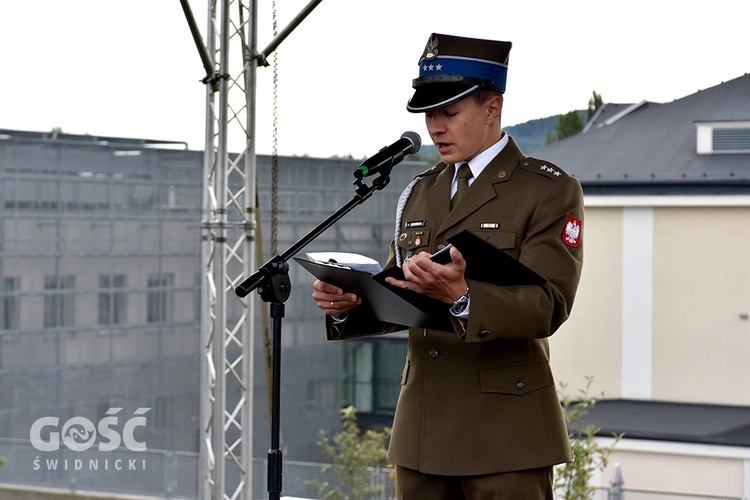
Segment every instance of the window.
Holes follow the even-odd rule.
[[[363,413],[393,415],[400,390],[400,379],[406,357],[407,347],[407,339],[359,339],[354,342],[345,343],[345,405],[353,405],[359,413]]]
[[[718,128],[713,130],[713,148],[714,152],[750,152],[750,128]]]
[[[374,346],[372,342],[362,341],[357,344],[347,345],[346,356],[346,378],[347,382],[345,391],[347,403],[353,405],[361,413],[372,413],[374,404],[373,399],[373,385],[374,369],[373,365],[374,357]]]
[[[700,122],[696,123],[697,131],[697,145],[696,149],[698,154],[745,154],[750,153],[750,121],[736,121],[732,122]]]
[[[103,325],[118,324],[126,323],[126,294],[124,290],[126,286],[126,275],[118,274],[120,275],[100,275],[99,280],[100,293],[99,294],[99,324]]]
[[[7,330],[19,329],[19,301],[18,292],[20,288],[20,277],[4,277],[0,283],[0,297],[2,297],[2,304],[0,308],[0,329]]]
[[[44,327],[53,327],[72,326],[74,323],[74,307],[75,303],[73,290],[75,286],[75,277],[69,275],[65,276],[45,276],[44,321]]]
[[[169,321],[173,319],[174,299],[171,288],[174,284],[174,274],[149,274],[147,285],[149,290],[147,296],[147,322],[153,323]]]

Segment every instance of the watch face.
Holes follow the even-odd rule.
[[[457,300],[455,304],[451,307],[451,312],[455,315],[457,315],[463,313],[467,307],[468,303],[468,299],[465,297],[461,297],[461,298]]]
[[[454,302],[449,311],[454,315],[459,315],[465,311],[468,306],[469,300],[469,289],[467,286],[465,293]]]

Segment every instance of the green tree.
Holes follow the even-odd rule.
[[[587,121],[591,120],[598,109],[602,106],[603,102],[601,95],[594,91],[593,91],[588,103],[587,114]]]
[[[557,140],[561,140],[576,134],[582,130],[584,126],[583,119],[579,111],[574,110],[560,116],[555,130]]]
[[[321,447],[324,455],[330,459],[331,464],[323,468],[323,472],[336,471],[341,477],[341,488],[333,486],[326,481],[322,482],[316,480],[306,481],[308,485],[314,487],[321,500],[359,500],[374,495],[380,495],[381,487],[376,485],[372,485],[370,479],[372,467],[382,467],[386,465],[387,442],[390,436],[390,428],[386,428],[382,431],[367,430],[363,434],[356,423],[356,410],[352,405],[341,410],[342,430],[329,439],[324,431],[320,431],[320,439],[317,444]]]
[[[554,133],[548,133],[545,139],[545,144],[548,145],[556,141],[561,140],[576,134],[583,130],[585,124],[582,111],[574,110],[564,114],[559,115],[557,124]],[[586,114],[586,121],[590,120],[603,103],[601,95],[594,91],[588,102]]]
[[[567,500],[586,500],[592,497],[596,489],[590,482],[595,471],[605,468],[609,457],[623,435],[614,435],[615,441],[611,446],[605,447],[596,442],[595,437],[601,429],[587,422],[588,413],[596,404],[596,398],[590,395],[590,391],[594,378],[586,376],[587,385],[578,391],[578,399],[564,393],[568,384],[560,383],[560,397],[567,425],[573,458],[572,462],[559,465],[555,467],[555,475],[554,488],[557,494],[556,498]]]
[[[551,132],[547,132],[545,138],[545,145],[548,145],[556,141],[556,134]]]

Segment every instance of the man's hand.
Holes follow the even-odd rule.
[[[342,289],[328,283],[318,280],[313,283],[313,291],[312,296],[319,308],[327,315],[336,316],[340,316],[347,313],[351,309],[361,304],[361,298],[352,293],[345,293]]]
[[[464,275],[466,264],[459,250],[451,246],[450,253],[452,261],[446,264],[440,264],[433,262],[427,252],[422,252],[406,260],[402,267],[406,281],[397,280],[393,278],[386,278],[386,282],[396,287],[417,292],[446,303],[452,303],[463,295],[468,285]]]

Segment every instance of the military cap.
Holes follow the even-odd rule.
[[[511,42],[469,38],[433,33],[429,38],[419,62],[419,77],[413,80],[414,94],[407,104],[407,110],[414,113],[430,111],[455,103],[481,89],[489,89],[503,93],[505,89],[508,63]]]

